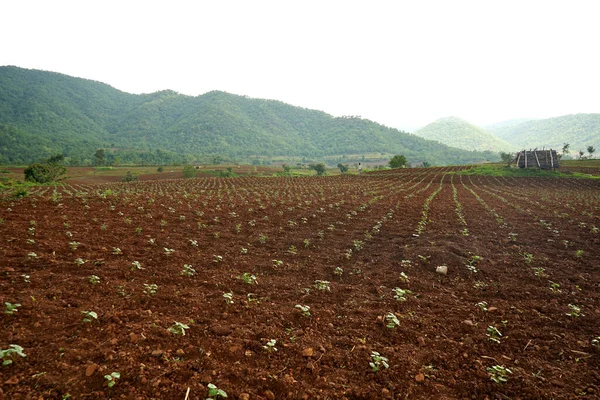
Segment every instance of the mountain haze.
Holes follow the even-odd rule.
[[[108,154],[122,162],[137,162],[154,163],[191,161],[202,157],[217,156],[242,161],[258,156],[299,156],[311,160],[330,155],[359,154],[376,152],[404,154],[410,161],[426,160],[433,164],[459,164],[498,158],[496,154],[459,150],[360,118],[348,117],[335,118],[323,112],[289,105],[279,101],[256,99],[216,91],[193,97],[166,90],[150,94],[137,95],[125,93],[103,83],[72,77],[57,73],[11,67],[0,67],[0,161],[14,163],[32,162],[61,152],[75,163],[89,163],[97,148],[104,148]]]
[[[515,150],[514,146],[486,131],[482,128],[472,124],[467,121],[457,117],[446,117],[437,120],[414,132],[415,135],[431,140],[435,140],[446,145],[467,150],[486,151],[508,151]]]
[[[592,145],[596,148],[600,148],[600,114],[576,114],[546,119],[525,121],[517,124],[509,124],[502,126],[494,125],[487,128],[498,136],[520,148],[544,148],[562,149],[564,143],[570,143],[570,149],[573,153],[581,150],[585,152],[588,146]]]

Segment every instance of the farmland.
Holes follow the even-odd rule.
[[[0,350],[20,345],[24,356],[8,353],[0,370],[0,396],[12,399],[109,398],[206,399],[211,383],[235,399],[506,398],[598,398],[600,388],[600,180],[461,175],[458,167],[391,170],[372,174],[325,177],[262,177],[171,179],[29,188],[29,195],[16,199],[5,193],[0,206],[0,300],[2,305]]]

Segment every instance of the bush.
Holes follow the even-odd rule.
[[[162,173],[164,170],[163,166],[159,166],[157,169],[157,173],[158,172]]]
[[[138,179],[138,175],[133,173],[130,171],[129,170],[123,178],[123,182],[130,182],[137,181]]]
[[[183,171],[183,177],[187,179],[188,178],[193,178],[196,176],[197,172],[193,166],[191,165],[185,165],[183,168],[182,173]]]
[[[62,175],[66,174],[67,170],[62,164],[56,163],[36,163],[27,167],[24,171],[25,176],[25,180],[29,182],[42,183],[47,183],[55,181],[59,179]]]
[[[318,176],[322,176],[325,175],[326,171],[326,167],[324,163],[319,163],[317,164],[311,164],[307,167],[310,169],[315,170]]]

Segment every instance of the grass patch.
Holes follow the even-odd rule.
[[[508,177],[542,177],[565,178],[594,179],[600,179],[600,176],[592,176],[592,175],[575,172],[568,172],[564,173],[559,171],[553,171],[508,167],[504,165],[490,164],[492,165],[481,165],[468,169],[455,172],[456,174],[463,175],[501,176]]]

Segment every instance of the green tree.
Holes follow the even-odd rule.
[[[325,175],[326,171],[326,167],[324,163],[319,163],[317,164],[309,164],[308,168],[316,171],[316,172],[318,176],[322,176]]]
[[[105,161],[105,150],[103,149],[97,149],[94,155],[94,161],[96,166],[100,166],[104,165]]]
[[[563,156],[569,154],[570,150],[569,152],[570,143],[564,143],[563,145],[561,159],[562,157]]]
[[[30,182],[45,183],[53,182],[59,180],[61,176],[66,174],[67,170],[62,163],[64,159],[64,155],[55,155],[41,163],[36,163],[29,166],[24,170],[25,180]]]
[[[510,153],[500,152],[500,157],[502,162],[508,164],[509,164],[513,161],[514,157],[513,154]]]
[[[591,145],[587,147],[587,151],[588,151],[590,159],[591,158],[593,158],[593,153],[595,152],[595,148]]]
[[[348,170],[348,166],[341,163],[339,163],[338,162],[337,167],[340,169],[341,173],[346,173]]]
[[[194,167],[195,166],[189,165],[185,165],[183,168],[182,173],[183,171],[183,177],[187,179],[188,178],[193,178],[196,176],[197,172]]]
[[[403,167],[407,164],[407,160],[405,156],[403,155],[396,155],[389,161],[388,165],[392,168],[399,168]]]

